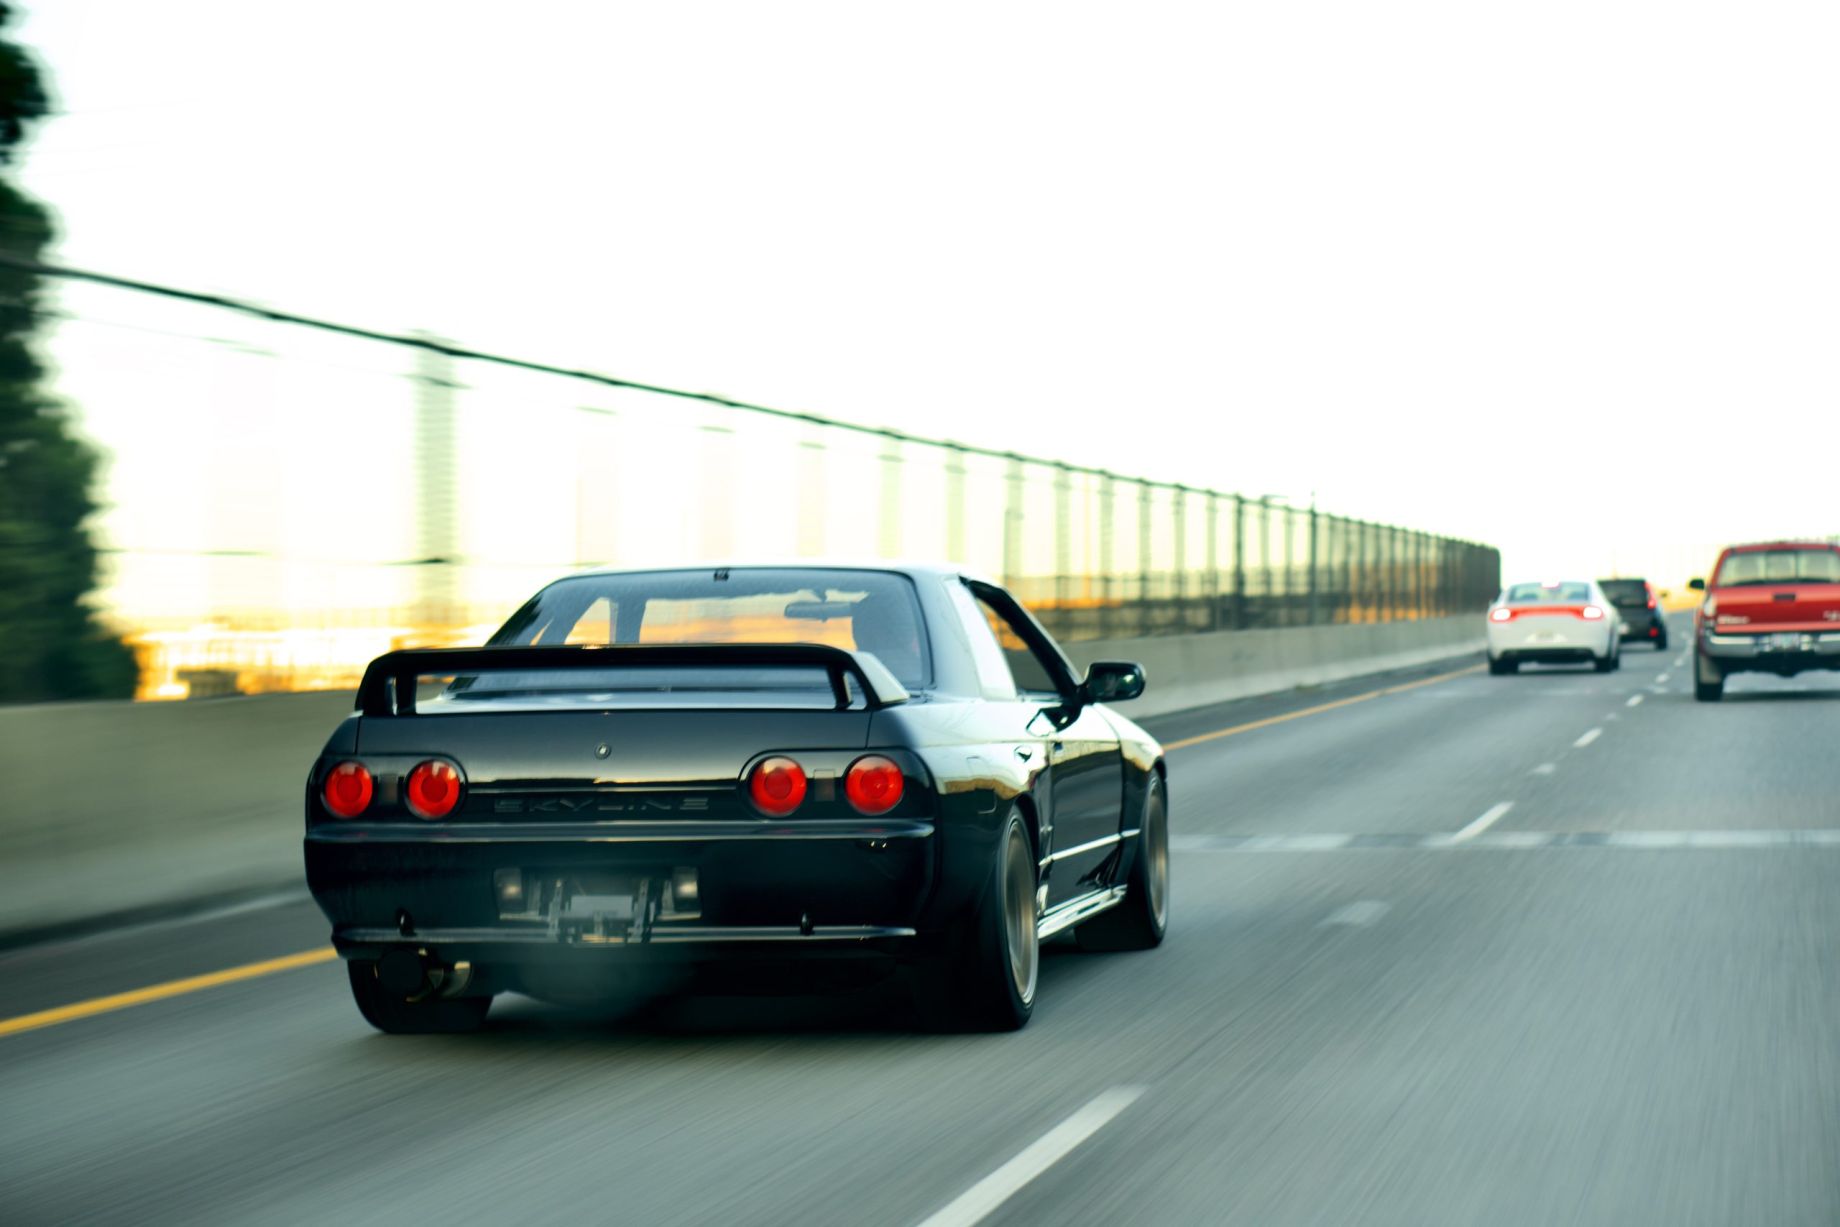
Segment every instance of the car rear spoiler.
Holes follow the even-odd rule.
[[[724,666],[809,666],[826,670],[839,711],[849,709],[852,699],[846,677],[854,677],[871,711],[904,702],[911,697],[898,680],[874,656],[816,644],[625,644],[607,645],[497,646],[398,650],[376,658],[368,665],[358,691],[357,710],[365,716],[414,715],[417,677],[487,672],[617,668]]]

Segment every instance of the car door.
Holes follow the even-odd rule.
[[[1116,851],[1122,825],[1123,761],[1115,731],[1094,706],[1074,703],[1078,683],[1070,665],[1010,594],[989,584],[968,583],[975,604],[997,640],[1017,689],[1023,733],[1045,755],[1048,768],[1043,826],[1043,870],[1049,906],[1083,895],[1094,888],[1096,876]]]

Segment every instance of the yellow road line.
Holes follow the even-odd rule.
[[[1483,666],[1474,665],[1463,669],[1365,693],[1299,710],[1175,741],[1164,745],[1164,751],[1171,751],[1255,730],[1437,683],[1480,671]]]
[[[0,1020],[0,1037],[29,1031],[186,994],[218,986],[336,960],[338,952],[328,947],[178,980],[7,1019]]]

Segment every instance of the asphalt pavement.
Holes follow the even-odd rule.
[[[505,998],[482,1034],[452,1038],[380,1037],[360,1020],[335,962],[289,967],[8,1034],[0,1021],[0,1223],[176,1223],[1090,1224],[1125,1222],[1269,1224],[1833,1224],[1840,1219],[1840,823],[1834,749],[1840,675],[1734,679],[1723,704],[1695,704],[1682,654],[1631,646],[1618,673],[1540,667],[1497,679],[1464,662],[1145,722],[1170,745],[1173,848],[1172,936],[1154,953],[1096,955],[1050,947],[1033,1023],[1013,1036],[940,1036],[915,1032],[880,997],[693,1000],[654,1016],[593,1015]],[[211,916],[0,954],[0,1020],[323,948],[326,926],[308,902],[282,899]]]

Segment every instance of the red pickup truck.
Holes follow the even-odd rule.
[[[1718,701],[1722,696],[1725,679],[1735,672],[1764,672],[1786,677],[1812,669],[1840,669],[1840,545],[1826,542],[1770,542],[1729,547],[1721,553],[1709,583],[1696,577],[1688,586],[1706,593],[1695,620],[1696,667],[1695,692],[1699,701]]]

